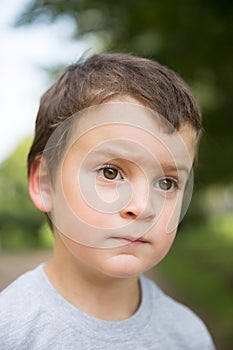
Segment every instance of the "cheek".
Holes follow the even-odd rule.
[[[104,272],[104,274],[111,275],[112,264],[111,263],[113,252],[112,250],[104,249],[100,249],[93,247],[88,246],[77,243],[71,240],[65,236],[61,235],[61,239],[63,243],[66,248],[74,258],[80,267],[85,269],[89,269],[101,272]]]
[[[93,261],[94,253],[93,255],[94,249],[88,246],[75,242],[66,236],[62,234],[60,234],[61,241],[62,241],[65,247],[71,254],[75,259],[86,264],[87,262],[91,263],[92,259]]]
[[[76,167],[71,164],[68,161],[64,164],[60,184],[60,193],[63,198],[63,202],[66,203],[67,210],[71,210],[79,219],[90,225],[100,228],[104,228],[111,227],[110,222],[112,218],[111,214],[115,212],[114,207],[114,203],[116,203],[119,196],[117,188],[117,185],[111,184],[105,185],[96,180],[96,175],[94,172],[78,166]]]
[[[111,204],[112,203],[117,201],[119,197],[118,189],[118,185],[116,183],[106,184],[99,182],[101,181],[96,181],[95,184],[95,186],[92,186],[94,191],[95,191],[96,200],[97,200],[96,206],[101,206],[102,202]],[[89,194],[90,198],[91,201],[94,201],[94,198],[91,198],[91,194]],[[92,193],[92,197],[94,197],[93,195]],[[99,200],[99,204],[98,202]]]
[[[149,235],[152,239],[154,246],[155,253],[153,258],[155,265],[166,255],[174,241],[176,235],[179,219],[179,215],[180,209],[174,209],[174,201],[168,201],[164,207],[158,220],[153,227]]]
[[[60,191],[60,194],[63,198],[63,202],[65,205],[64,212],[69,211],[69,210],[80,220],[86,223],[86,224],[100,228],[106,226],[106,217],[105,212],[101,210],[99,203],[101,199],[99,199],[100,194],[96,192],[96,187],[93,183],[93,179],[86,178],[86,181],[79,185],[77,175],[71,173],[71,177],[63,176],[62,187],[62,191]],[[106,193],[103,194],[105,201],[110,200]]]
[[[175,239],[176,233],[177,230],[173,230],[172,232],[168,234],[164,232],[164,231],[159,234],[155,239],[155,244],[158,248],[159,252],[163,255],[165,255],[168,251],[173,243],[174,239]]]
[[[172,199],[167,199],[163,208],[159,219],[159,224],[163,232],[168,235],[173,235],[174,232],[176,232],[179,222],[181,212],[183,195],[181,191]]]
[[[148,267],[150,268],[157,265],[167,254],[169,251],[174,241],[176,234],[176,230],[169,234],[167,234],[162,230],[154,236],[153,243],[154,247],[153,252],[150,256],[146,257],[148,258]]]
[[[83,199],[81,194],[77,187],[73,186],[71,182],[65,182],[62,189],[57,186],[53,198],[53,209],[51,214],[51,218],[58,231],[69,238],[74,241],[91,247],[102,246],[106,235],[105,227],[111,226],[111,221],[102,213],[97,211],[86,203]]]

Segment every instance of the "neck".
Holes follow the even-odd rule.
[[[139,306],[140,300],[140,289],[138,277],[124,278],[117,278],[104,275],[98,271],[92,269],[76,260],[72,255],[59,252],[58,246],[56,247],[52,258],[45,268],[45,271],[49,279],[59,293],[69,302],[81,310],[94,317],[105,320],[112,321],[117,321],[125,319],[133,315]]]

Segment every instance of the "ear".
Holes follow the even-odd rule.
[[[47,167],[44,160],[41,160],[41,158],[37,158],[32,164],[30,168],[29,179],[29,193],[32,201],[38,210],[45,212],[50,212],[52,209],[52,190],[49,178]]]

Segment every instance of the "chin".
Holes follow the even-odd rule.
[[[132,255],[125,254],[122,254],[109,258],[107,263],[105,266],[105,273],[112,277],[121,278],[128,278],[136,276],[140,274],[146,270],[150,268],[150,266],[147,266],[144,261],[137,257]]]

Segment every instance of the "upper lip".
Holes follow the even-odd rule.
[[[124,236],[122,237],[118,236],[116,237],[112,237],[116,239],[121,239],[126,240],[130,242],[139,242],[148,243],[148,240],[144,239],[146,238],[141,237],[137,238],[128,236]]]

